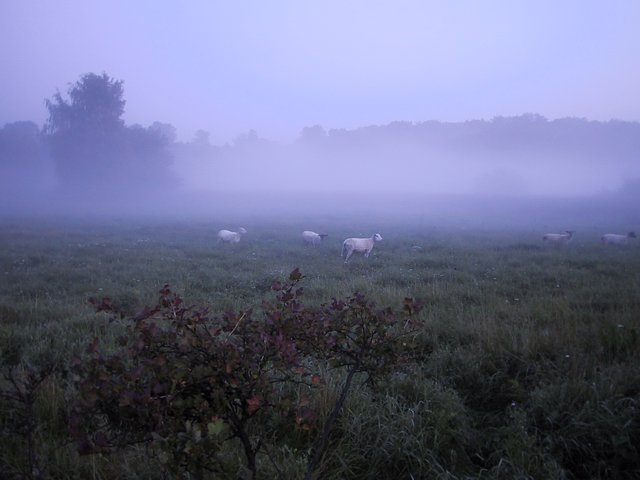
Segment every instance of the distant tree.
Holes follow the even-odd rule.
[[[173,125],[156,121],[148,128],[149,132],[161,143],[165,145],[171,144],[175,142],[177,137],[176,129]]]
[[[124,121],[120,118],[124,113],[125,102],[124,97],[123,81],[110,78],[106,73],[99,75],[92,73],[86,73],[68,90],[70,101],[65,100],[59,91],[54,95],[52,100],[46,99],[45,103],[49,112],[49,118],[45,126],[45,131],[50,134],[65,133],[73,130],[78,131],[115,131],[124,127]]]
[[[315,145],[322,143],[323,141],[327,139],[327,133],[323,127],[319,125],[313,125],[315,126],[307,127],[303,128],[300,134],[298,141],[304,144]]]
[[[195,134],[192,144],[204,147],[210,147],[210,135],[208,131],[202,130],[198,130]]]
[[[176,162],[182,166],[185,164],[191,164],[194,162],[211,162],[214,158],[219,148],[214,146],[210,143],[210,133],[204,130],[198,130],[195,134],[193,139],[189,142],[174,142],[172,148],[175,155]]]
[[[4,167],[12,167],[28,169],[33,167],[37,167],[46,157],[46,146],[44,142],[39,128],[34,122],[28,121],[22,121],[5,124],[0,130],[0,164]]]
[[[0,174],[0,188],[4,194],[9,194],[13,196],[17,194],[32,194],[40,192],[44,188],[50,188],[53,183],[52,163],[42,134],[38,126],[30,121],[21,121],[7,124],[0,130]]]
[[[240,135],[235,139],[234,144],[235,147],[244,148],[254,148],[260,145],[265,140],[261,140],[257,133],[253,128],[246,133]]]
[[[176,130],[172,125],[158,122],[154,122],[150,127],[146,128],[139,125],[134,125],[127,128],[124,142],[122,155],[127,164],[124,170],[128,175],[129,179],[136,182],[135,186],[137,191],[145,186],[150,187],[155,186],[159,187],[164,186],[173,181],[169,168],[173,159],[171,147],[176,139]]]
[[[45,101],[49,114],[44,130],[47,136],[60,180],[68,190],[85,193],[108,190],[122,195],[128,192],[139,194],[141,189],[146,190],[166,187],[171,178],[168,169],[171,159],[169,146],[175,141],[175,130],[171,125],[156,123],[147,129],[137,124],[127,128],[122,117],[125,105],[123,81],[110,78],[105,72],[101,75],[86,73],[68,89],[68,101],[58,91],[52,98]]]

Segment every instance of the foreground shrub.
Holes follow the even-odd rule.
[[[104,453],[135,444],[149,445],[168,469],[201,477],[208,472],[227,476],[238,471],[237,456],[229,455],[230,448],[243,452],[246,474],[256,479],[260,471],[259,454],[263,454],[282,477],[272,450],[303,447],[307,453],[306,478],[314,478],[321,470],[323,457],[332,432],[357,375],[363,373],[370,389],[376,390],[379,378],[410,364],[411,342],[406,341],[412,330],[413,315],[421,308],[407,297],[400,312],[377,308],[360,293],[316,308],[305,307],[300,301],[304,290],[297,285],[303,277],[297,269],[290,274],[288,283],[273,282],[276,300],[263,303],[258,315],[248,310],[210,317],[207,310],[189,307],[166,286],[161,290],[158,304],[133,318],[128,333],[119,339],[120,347],[114,352],[103,351],[97,338],[88,346],[86,358],[76,358],[73,365],[80,397],[69,422],[80,453]],[[327,369],[343,373],[343,381],[334,403],[320,423],[313,398],[322,392]],[[299,435],[286,436],[263,427],[291,423],[298,432],[308,432],[301,444]],[[93,302],[97,310],[119,314],[117,308],[107,299]]]

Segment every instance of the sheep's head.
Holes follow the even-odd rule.
[[[243,235],[247,233],[247,230],[245,228],[241,227],[240,227],[238,231],[238,233],[243,234]]]
[[[375,239],[373,240],[377,242],[382,240],[382,236],[378,233],[376,233],[373,238]]]
[[[636,233],[634,231],[630,231],[632,232],[629,232],[628,237],[631,238],[637,238]]]
[[[323,239],[329,235],[327,234],[319,234],[319,238],[320,236],[322,240]]]

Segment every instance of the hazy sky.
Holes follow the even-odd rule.
[[[400,121],[487,119],[533,112],[552,118],[575,116],[598,120],[640,120],[640,0],[545,0],[357,1],[262,1],[0,0],[0,123],[31,119],[42,125],[47,113],[43,101],[87,72],[104,73],[125,81],[126,122],[147,125],[157,120],[174,124],[181,139],[190,140],[197,129],[209,130],[214,143],[224,143],[253,128],[263,138],[292,141],[303,127],[321,123],[326,128],[349,128]]]

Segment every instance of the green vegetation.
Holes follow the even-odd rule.
[[[142,443],[106,453],[80,455],[71,435],[74,408],[82,397],[72,359],[91,357],[86,348],[98,337],[101,350],[116,351],[131,322],[125,319],[156,303],[165,282],[189,304],[208,308],[212,317],[253,308],[258,313],[264,300],[274,301],[273,280],[284,281],[296,266],[303,273],[304,304],[316,308],[359,291],[380,307],[401,308],[405,297],[420,299],[425,305],[418,315],[420,329],[409,338],[413,367],[394,370],[375,386],[359,373],[329,439],[320,470],[325,479],[396,478],[638,478],[640,469],[640,247],[606,248],[586,235],[565,247],[544,246],[537,231],[493,231],[369,225],[324,222],[330,237],[318,248],[303,247],[299,233],[311,225],[243,223],[250,233],[237,245],[216,245],[212,223],[135,224],[121,221],[59,224],[51,223],[4,222],[0,230],[0,442],[0,467],[7,478],[186,478],[181,471],[169,471],[161,453]],[[256,455],[258,478],[304,478],[315,432],[287,420],[261,416],[252,424],[250,435],[267,443],[270,455]],[[316,363],[323,379],[309,406],[318,414],[319,430],[341,392],[345,373]],[[215,446],[226,470],[217,477],[201,472],[204,478],[250,478],[239,444],[228,442]],[[379,230],[384,238],[367,259],[355,255],[346,266],[340,258],[341,239],[351,236],[368,236]],[[107,296],[124,311],[124,319],[95,311],[87,300]]]

